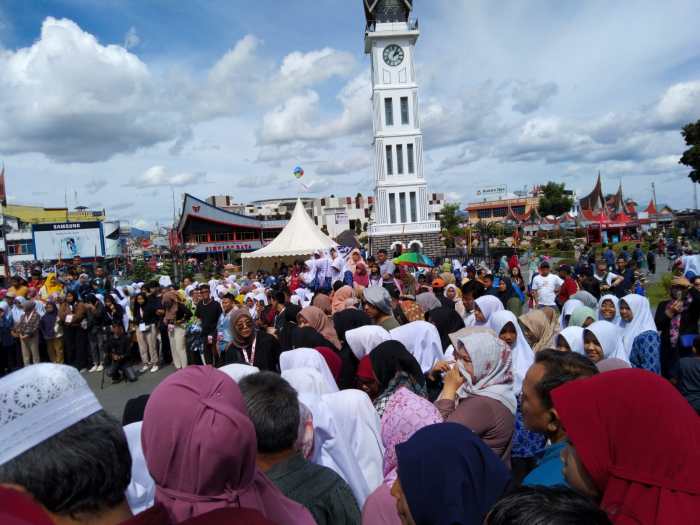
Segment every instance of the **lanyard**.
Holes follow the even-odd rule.
[[[250,360],[248,357],[247,353],[245,349],[241,349],[242,351],[243,356],[245,360],[248,365],[254,366],[255,353],[256,351],[257,336],[256,336],[252,344],[251,349]]]

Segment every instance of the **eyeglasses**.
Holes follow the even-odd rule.
[[[246,320],[242,320],[236,323],[236,326],[241,328],[252,327],[253,325],[252,321],[245,319]]]

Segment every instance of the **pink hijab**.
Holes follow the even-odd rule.
[[[174,524],[216,509],[231,507],[255,509],[275,523],[289,525],[315,523],[309,512],[302,506],[286,498],[256,466],[255,460],[257,451],[256,435],[239,388],[233,379],[210,366],[190,366],[171,375],[158,385],[151,395],[145,409],[141,436],[143,450],[149,471],[156,484],[155,500],[166,508]]]
[[[348,301],[354,299],[355,295],[355,291],[352,287],[345,285],[337,290],[332,297],[332,315],[347,308],[348,306]]]
[[[390,487],[397,478],[397,459],[395,449],[396,445],[403,443],[409,439],[413,434],[422,428],[431,424],[442,423],[443,419],[439,411],[433,404],[404,387],[402,387],[390,398],[384,412],[381,422],[381,432],[382,440],[386,450],[383,465],[384,483]]]

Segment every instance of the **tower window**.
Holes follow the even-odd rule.
[[[404,170],[403,155],[403,145],[397,145],[396,147],[397,165],[397,174],[403,174]]]
[[[401,121],[402,125],[409,125],[409,114],[408,101],[408,97],[401,97],[400,99],[401,117]]]
[[[396,202],[395,193],[389,193],[389,201],[390,223],[393,224],[397,222],[396,219]]]
[[[399,207],[400,213],[401,223],[405,223],[407,222],[406,203],[406,193],[402,191],[399,195]]]
[[[392,98],[384,98],[385,112],[385,120],[386,126],[393,126],[394,122],[393,121],[393,107]]]
[[[388,175],[392,175],[393,173],[393,163],[392,146],[387,144],[386,149],[386,171]]]
[[[417,199],[416,192],[410,192],[410,208],[411,222],[417,222]]]
[[[413,174],[415,170],[414,161],[414,145],[412,144],[407,144],[407,160],[408,172],[409,174]]]

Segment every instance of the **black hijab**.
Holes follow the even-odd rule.
[[[387,388],[397,372],[402,371],[412,376],[415,381],[424,386],[425,384],[425,379],[419,364],[402,343],[395,340],[390,340],[382,343],[375,348],[369,355],[374,373],[383,391]]]
[[[338,338],[342,343],[346,343],[345,336],[346,332],[353,329],[372,324],[372,322],[368,315],[363,311],[352,308],[348,308],[334,314],[332,318],[333,322]]]
[[[306,348],[327,347],[333,349],[336,347],[331,343],[317,331],[313,328],[309,326],[305,326],[303,327],[294,327],[292,334],[292,344],[293,348]]]
[[[427,315],[427,320],[436,326],[440,336],[443,350],[444,351],[452,344],[448,335],[459,331],[465,327],[462,317],[458,314],[454,308],[441,307],[436,309],[429,311]]]
[[[506,287],[505,291],[500,291],[499,287],[492,288],[487,294],[496,296],[501,302],[505,308],[507,308],[507,304],[510,299],[517,295],[513,287],[511,279],[506,277],[501,277],[501,280],[505,283]]]

